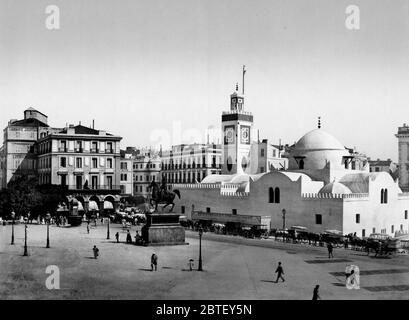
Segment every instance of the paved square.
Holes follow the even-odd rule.
[[[111,225],[111,240],[106,240],[106,225],[99,225],[87,234],[86,227],[66,228],[50,227],[51,249],[46,249],[46,226],[28,225],[28,235],[29,257],[23,257],[24,229],[22,225],[16,226],[16,245],[10,245],[11,226],[0,226],[0,299],[98,299],[269,299],[311,299],[315,284],[320,284],[320,294],[323,299],[407,299],[406,288],[409,284],[409,273],[405,271],[390,271],[396,269],[409,270],[409,256],[399,256],[388,259],[375,258],[364,253],[341,249],[334,250],[336,263],[306,263],[312,260],[327,261],[327,248],[265,240],[248,239],[204,233],[203,238],[203,272],[189,271],[188,262],[190,258],[194,259],[194,269],[197,269],[197,263],[199,247],[197,232],[186,231],[188,245],[159,247],[141,247],[124,243],[126,232],[118,225]],[[354,264],[373,273],[361,275],[361,287],[366,289],[351,290],[345,289],[345,266]],[[48,265],[57,265],[60,271],[60,290],[48,290],[44,284],[48,276],[45,271]],[[274,271],[279,261],[283,263],[285,283],[275,283],[276,275]],[[155,251],[159,257],[158,272],[150,272],[150,255]],[[95,244],[101,250],[98,260],[93,259],[92,248]],[[116,232],[120,233],[121,243],[115,243],[114,236]],[[135,235],[135,226],[131,233]],[[369,289],[378,287],[383,289]]]

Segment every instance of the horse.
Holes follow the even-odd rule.
[[[172,212],[175,205],[174,200],[176,196],[176,194],[180,200],[181,196],[181,195],[179,190],[167,191],[164,192],[163,196],[162,196],[159,185],[154,181],[153,180],[149,186],[152,190],[152,196],[150,200],[150,204],[153,206],[152,202],[155,202],[155,212],[157,212],[158,208],[158,204],[164,203],[166,204],[163,208],[168,207],[166,206],[172,205],[172,206],[169,212]]]

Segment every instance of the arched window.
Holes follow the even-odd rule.
[[[274,190],[271,186],[269,189],[269,203],[274,203]]]
[[[299,163],[299,169],[303,170],[304,168],[304,161],[302,158]]]
[[[381,189],[381,204],[384,203],[384,189]]]
[[[388,191],[386,188],[384,191],[384,199],[383,203],[387,203],[388,201]]]
[[[277,187],[276,186],[274,193],[274,197],[275,203],[280,203],[280,189]]]

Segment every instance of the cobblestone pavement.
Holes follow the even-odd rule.
[[[190,258],[194,259],[194,269],[197,268],[199,246],[197,233],[190,231],[185,232],[188,245],[157,247],[142,247],[123,243],[127,232],[118,225],[111,224],[110,241],[106,239],[106,225],[99,224],[96,228],[92,226],[88,235],[85,225],[74,228],[50,227],[50,248],[46,249],[46,226],[28,225],[28,235],[29,257],[23,257],[24,225],[15,226],[15,246],[10,245],[11,226],[0,226],[0,299],[193,299],[311,299],[314,286],[320,284],[320,294],[323,299],[407,299],[409,295],[409,256],[401,256],[376,258],[357,251],[334,249],[334,259],[328,259],[326,248],[299,244],[291,244],[267,240],[244,239],[236,237],[205,233],[202,240],[203,262],[204,272],[189,271],[188,262]],[[361,271],[361,290],[349,290],[345,288],[345,267],[351,264],[358,265]],[[44,284],[48,276],[45,271],[48,265],[56,265],[60,270],[60,290],[48,290]],[[275,267],[280,260],[283,264],[285,282],[275,283]],[[155,251],[159,258],[158,272],[150,272],[150,255]],[[98,260],[93,259],[92,248],[95,244],[101,250]],[[121,243],[116,243],[114,234],[120,232]],[[137,228],[133,227],[131,232],[133,237]]]

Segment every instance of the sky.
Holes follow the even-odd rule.
[[[242,65],[246,65],[245,110],[253,112],[255,128],[260,129],[260,137],[269,139],[273,143],[292,143],[317,126],[317,117],[321,116],[323,129],[332,134],[347,147],[353,147],[373,158],[390,158],[397,162],[398,150],[397,139],[394,135],[402,124],[409,121],[408,103],[409,99],[409,0],[206,0],[35,0],[0,0],[0,126],[4,129],[9,119],[21,119],[25,108],[32,107],[48,115],[50,126],[57,127],[80,123],[89,126],[95,118],[95,127],[123,137],[121,146],[153,146],[206,141],[208,128],[221,128],[221,112],[229,110],[229,97],[238,81],[241,86]],[[360,9],[360,30],[350,30],[345,27],[346,9],[352,3]],[[46,7],[51,4],[59,7],[60,29],[52,30],[46,29]],[[218,142],[213,131],[211,140]]]

